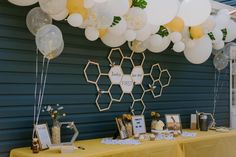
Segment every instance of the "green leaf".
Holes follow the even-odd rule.
[[[227,36],[228,32],[226,28],[225,28],[221,30],[223,34],[223,39],[221,40],[225,41]]]
[[[216,40],[213,33],[211,32],[207,34],[209,35],[207,36],[209,36],[211,40]]]
[[[117,16],[114,16],[114,17],[111,27],[112,27],[116,25],[121,21],[121,17]]]
[[[144,0],[133,0],[132,5],[132,7],[138,7],[142,9],[145,9],[147,5],[147,2]]]
[[[158,32],[156,33],[159,34],[162,38],[168,36],[169,34],[168,29],[163,26],[160,26],[160,28]]]

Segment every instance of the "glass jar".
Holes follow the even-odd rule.
[[[60,144],[61,142],[61,129],[60,122],[57,120],[53,120],[53,125],[51,129],[52,131],[52,144]]]

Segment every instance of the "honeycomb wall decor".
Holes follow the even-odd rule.
[[[109,110],[111,107],[113,102],[121,102],[124,94],[129,94],[134,102],[131,105],[132,113],[136,116],[136,112],[134,109],[136,105],[141,105],[142,109],[141,114],[144,114],[146,106],[143,100],[145,94],[149,92],[156,98],[161,97],[164,88],[170,85],[171,77],[170,72],[166,69],[161,69],[159,63],[152,65],[151,69],[149,73],[144,73],[143,66],[145,59],[145,53],[140,53],[132,52],[130,56],[124,56],[124,54],[120,48],[112,48],[108,56],[108,60],[110,64],[110,69],[108,73],[102,73],[99,63],[89,60],[84,70],[84,74],[87,82],[95,85],[97,90],[97,94],[96,103],[97,107],[100,112]],[[110,85],[108,89],[103,89],[99,85],[99,80],[104,77],[108,77],[110,81]],[[126,60],[132,63],[132,69],[130,73],[125,72],[122,66]],[[118,97],[113,95],[112,88],[119,86],[121,93]],[[95,78],[91,77],[92,74],[88,73],[88,69],[94,68],[99,73]],[[116,53],[121,57],[119,63],[114,62],[112,57]],[[134,61],[134,56],[138,54],[141,55],[141,62],[137,64]],[[106,96],[110,101],[106,103],[101,103],[100,100],[102,96]],[[139,95],[135,95],[132,91],[136,88],[143,92]]]

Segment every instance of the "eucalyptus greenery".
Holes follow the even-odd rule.
[[[168,29],[163,26],[160,26],[160,28],[158,32],[156,33],[159,34],[162,38],[168,36],[169,34],[168,30],[166,30]]]

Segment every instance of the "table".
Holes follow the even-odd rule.
[[[143,142],[139,145],[109,145],[101,144],[101,139],[97,139],[80,141],[75,143],[76,146],[82,146],[87,150],[77,150],[73,153],[69,154],[61,154],[56,150],[49,150],[43,151],[38,154],[33,154],[29,147],[13,149],[10,154],[10,157],[158,157],[156,156],[163,157],[222,157],[236,157],[236,131],[231,131],[228,133],[220,133],[213,131],[204,132],[196,131],[184,130],[191,132],[197,132],[197,137],[179,137],[172,141],[147,141]]]

